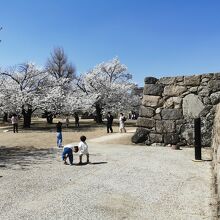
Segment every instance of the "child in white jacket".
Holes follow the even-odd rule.
[[[89,163],[89,157],[88,146],[86,142],[86,138],[85,136],[81,136],[80,139],[81,140],[79,144],[78,143],[79,153],[79,164],[82,164],[82,156],[85,155],[87,156],[87,163]]]

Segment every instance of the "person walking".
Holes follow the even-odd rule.
[[[126,134],[125,123],[126,119],[124,115],[122,114],[124,113],[120,113],[119,122],[119,131],[122,133],[123,130]]]
[[[57,134],[57,147],[61,148],[62,146],[62,124],[60,121],[56,124]]]
[[[110,112],[108,112],[107,117],[107,132],[108,134],[110,129],[111,133],[113,133],[112,125],[113,121],[113,117]]]
[[[16,133],[14,132],[18,133],[18,116],[15,114],[13,114],[11,118],[11,122],[13,127],[13,132]]]

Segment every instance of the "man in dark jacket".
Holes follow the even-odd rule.
[[[110,112],[108,112],[107,117],[107,132],[108,134],[110,129],[111,133],[113,133],[112,125],[113,121],[113,117]]]

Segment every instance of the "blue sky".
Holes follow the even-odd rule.
[[[220,72],[220,1],[212,0],[92,0],[0,0],[0,26],[4,27],[0,34],[0,67],[6,67],[28,61],[32,61],[39,65],[45,65],[46,61],[54,47],[59,46],[63,47],[69,59],[75,66],[78,74],[86,71],[101,62],[106,61],[118,56],[122,63],[126,64],[136,83],[143,85],[144,77],[151,76],[159,78],[165,76],[186,75],[213,72]]]

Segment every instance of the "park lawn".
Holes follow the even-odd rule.
[[[13,133],[12,128],[10,124],[0,126],[0,146],[9,147],[16,147],[20,148],[24,147],[39,148],[37,149],[56,147],[56,132],[55,123],[59,120],[65,122],[61,119],[55,119],[54,124],[50,125],[46,124],[44,119],[40,119],[36,118],[32,120],[32,124],[30,129],[22,129],[20,125],[19,129],[19,133]],[[70,125],[68,129],[63,122],[63,145],[74,142],[79,142],[80,136],[84,135],[87,137],[87,141],[94,138],[100,137],[106,135],[106,128],[105,124],[97,124],[92,120],[80,120],[80,128],[74,128],[74,120],[70,120]],[[116,143],[121,144],[131,144],[130,138],[123,137],[123,138],[111,141],[112,144]],[[118,132],[118,125],[115,121],[113,128],[114,132]],[[127,124],[132,128],[135,123],[133,121]]]
[[[0,138],[1,142],[0,143],[1,146],[10,147],[25,147],[44,148],[48,148],[55,147],[56,145],[56,132],[23,132],[15,133],[15,134],[10,131],[11,132],[4,132],[0,133]],[[63,145],[74,142],[79,142],[79,139],[81,135],[85,135],[89,141],[90,138],[97,137],[101,136],[105,134],[104,130],[100,128],[99,128],[88,131],[78,132],[77,131],[67,132],[63,132]]]

